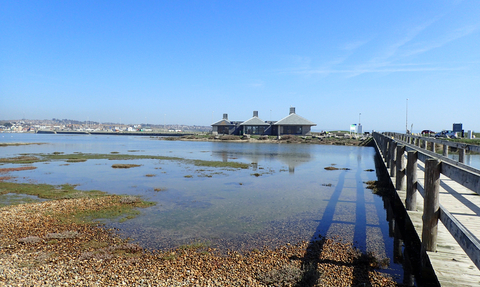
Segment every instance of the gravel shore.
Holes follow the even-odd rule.
[[[0,285],[5,286],[181,286],[398,286],[395,281],[375,270],[376,261],[360,253],[349,244],[341,243],[331,239],[323,239],[313,243],[303,242],[296,244],[288,244],[274,250],[264,249],[244,253],[219,251],[205,246],[194,244],[167,251],[146,251],[139,246],[116,236],[113,231],[90,223],[80,223],[64,219],[80,210],[101,209],[111,204],[122,204],[116,195],[97,198],[66,199],[4,207],[0,209]]]

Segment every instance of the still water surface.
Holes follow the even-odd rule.
[[[116,227],[121,235],[127,236],[147,248],[158,249],[171,248],[197,241],[206,242],[216,248],[241,250],[277,246],[316,238],[320,236],[337,236],[341,240],[353,243],[363,251],[372,252],[380,259],[388,258],[390,265],[385,271],[400,280],[403,275],[402,267],[393,258],[393,238],[389,238],[389,226],[383,200],[366,188],[365,181],[378,180],[375,171],[375,150],[370,147],[358,147],[291,144],[198,142],[166,141],[147,137],[117,136],[17,134],[0,134],[0,142],[42,142],[47,143],[42,145],[8,146],[0,148],[0,157],[8,157],[28,153],[110,153],[155,155],[218,161],[233,161],[251,164],[248,169],[238,169],[195,166],[181,161],[155,160],[89,160],[77,163],[67,163],[63,160],[32,164],[38,169],[12,173],[16,182],[32,182],[58,185],[67,183],[78,185],[78,189],[88,190],[95,189],[117,194],[141,195],[144,199],[157,202],[155,206],[141,210],[141,215],[125,222],[111,221],[105,222],[107,227]],[[110,166],[116,163],[134,163],[142,166],[128,169],[115,169]],[[324,170],[333,165],[341,170]],[[6,163],[1,168],[15,166]]]

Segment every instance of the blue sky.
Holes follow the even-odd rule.
[[[413,131],[451,129],[453,123],[462,123],[465,130],[480,130],[480,1],[162,1],[0,1],[0,119],[40,119],[63,118],[104,122],[209,125],[227,113],[230,120],[247,120],[255,109],[262,120],[279,120],[287,115],[292,105],[298,114],[316,123],[315,130],[348,130],[350,124],[361,122],[365,130],[384,130],[401,131],[413,124]]]

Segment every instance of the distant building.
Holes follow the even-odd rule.
[[[254,135],[274,135],[278,136],[285,135],[311,135],[311,126],[316,126],[316,124],[300,116],[295,113],[295,108],[291,106],[289,115],[278,121],[263,121],[258,116],[258,111],[253,111],[253,117],[245,121],[228,121],[228,114],[223,114],[223,119],[212,124],[212,131],[214,134],[235,135],[247,134]]]
[[[290,107],[290,113],[288,116],[273,124],[272,135],[287,135],[285,134],[292,135],[311,135],[311,126],[316,126],[316,124],[300,116],[295,113],[295,107]]]
[[[228,114],[223,114],[223,119],[212,124],[212,130],[214,134],[219,134],[228,135],[235,134],[237,129],[238,129],[238,125],[242,122],[232,122],[228,120]]]
[[[243,121],[240,125],[242,134],[261,135],[265,135],[271,125],[268,123],[263,121],[259,118],[258,117],[258,111],[254,111],[253,113],[253,117],[244,122]]]
[[[362,134],[363,132],[363,128],[361,124],[359,123],[357,127],[357,132],[358,134]]]

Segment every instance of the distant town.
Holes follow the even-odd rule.
[[[79,121],[67,119],[58,119],[54,118],[50,120],[30,120],[26,119],[18,120],[0,120],[0,132],[14,132],[18,133],[27,132],[50,131],[61,131],[84,132],[159,132],[182,133],[189,133],[208,132],[212,130],[212,126],[205,126],[169,124],[159,125],[144,123],[134,124],[108,123],[101,123],[93,121]]]

